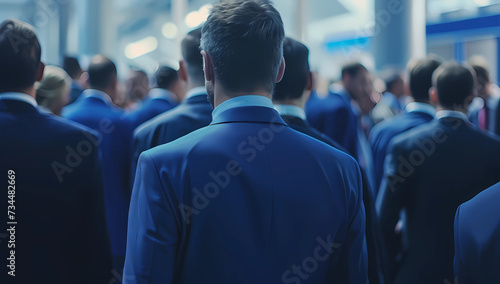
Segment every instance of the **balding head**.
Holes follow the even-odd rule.
[[[115,64],[109,59],[101,55],[95,55],[91,60],[90,64],[88,68],[89,82],[90,88],[100,90],[105,92],[109,88],[114,84],[116,84],[117,76],[117,70]]]

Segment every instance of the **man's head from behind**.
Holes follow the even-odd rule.
[[[114,100],[118,92],[118,88],[117,71],[115,64],[109,59],[101,55],[97,55],[92,58],[90,63],[88,67],[89,84],[90,88],[102,91],[106,93]]]
[[[169,90],[171,92],[176,96],[178,101],[181,101],[184,95],[184,86],[181,81],[179,77],[178,71],[168,66],[162,66],[155,72],[154,77],[157,88]]]
[[[69,56],[65,56],[63,59],[63,68],[73,80],[79,80],[83,72],[77,58]]]
[[[461,111],[466,112],[468,106],[474,97],[475,91],[475,74],[468,68],[455,62],[450,62],[444,64],[437,68],[432,77],[433,86],[431,89],[431,99],[434,104],[438,105],[440,109]]]
[[[273,6],[266,1],[250,1],[236,0],[234,1],[222,1],[215,5],[203,27],[201,44],[204,61],[204,66],[207,90],[212,103],[214,94],[220,93],[229,98],[242,94],[253,94],[260,93],[268,95],[272,94],[275,83],[280,80],[284,70],[284,63],[282,59],[282,47],[284,36],[284,29],[280,14]],[[215,101],[216,106],[225,99],[220,98]]]
[[[34,90],[34,83],[42,78],[43,68],[43,64],[41,64],[41,48],[33,27],[21,21],[12,19],[4,20],[0,25],[0,92],[30,92]]]
[[[181,60],[180,65],[179,73],[180,79],[186,82],[189,88],[204,86],[205,79],[203,69],[203,58],[200,52],[201,28],[197,28],[197,29],[190,31],[187,35],[183,40],[181,44],[181,49],[183,60]]]
[[[477,77],[477,90],[478,94],[481,98],[486,99],[490,96],[491,91],[490,74],[487,60],[483,57],[479,56],[474,56],[469,60],[469,64],[475,72]]]
[[[410,77],[409,84],[411,95],[416,102],[428,103],[430,102],[429,91],[432,86],[432,78],[434,71],[441,65],[441,61],[436,58],[427,58],[427,59],[415,61],[412,61],[408,68],[410,71]]]
[[[303,108],[306,101],[309,95],[305,95],[305,91],[311,91],[313,87],[313,77],[310,71],[310,67],[308,59],[309,55],[309,50],[305,45],[297,41],[287,37],[284,41],[283,46],[283,54],[286,64],[286,68],[282,80],[276,84],[274,91],[273,99],[276,103],[291,104],[297,104]]]

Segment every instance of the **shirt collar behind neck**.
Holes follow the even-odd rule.
[[[110,96],[106,93],[102,91],[94,89],[87,89],[89,90],[85,90],[82,95],[85,98],[92,97],[97,98],[105,102],[106,104],[111,105],[113,104]]]
[[[213,121],[220,114],[225,111],[232,108],[250,106],[263,107],[274,108],[272,102],[269,98],[263,96],[255,95],[246,95],[244,96],[240,96],[232,98],[222,103],[213,110],[212,115]]]
[[[195,96],[202,95],[206,96],[207,94],[206,88],[204,86],[202,87],[196,87],[192,89],[187,92],[184,98],[184,101],[190,98]]]
[[[24,93],[14,92],[7,92],[3,93],[0,93],[0,100],[15,100],[24,102],[29,104],[36,108],[38,108],[38,105],[36,101],[33,97],[29,95]]]
[[[433,117],[434,117],[436,113],[436,109],[432,106],[428,104],[424,103],[414,102],[410,102],[405,108],[405,109],[407,113],[416,112],[421,112],[429,115]]]
[[[459,118],[467,122],[469,121],[467,115],[459,111],[445,110],[441,110],[443,111],[438,111],[436,114],[436,118],[440,119],[443,118],[450,117],[455,118]]]
[[[298,106],[294,105],[279,104],[275,104],[274,107],[279,113],[280,115],[297,117],[305,121],[306,119],[306,114],[304,109]]]
[[[160,88],[152,88],[147,96],[151,99],[164,99],[169,101],[176,102],[177,101],[177,97],[171,92],[168,90]]]

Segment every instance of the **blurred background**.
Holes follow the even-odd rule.
[[[390,67],[403,69],[410,58],[421,57],[432,52],[446,60],[452,59],[463,62],[475,55],[484,56],[490,65],[492,83],[498,83],[500,74],[498,60],[500,49],[500,0],[282,0],[274,0],[274,4],[282,15],[287,35],[302,41],[310,47],[312,68],[324,78],[335,79],[339,77],[340,66],[348,61],[359,60],[375,72]],[[186,32],[200,25],[205,21],[213,1],[207,0],[0,0],[0,19],[17,18],[32,24],[37,30],[42,45],[44,62],[59,65],[63,55],[77,56],[85,69],[90,56],[100,53],[110,57],[117,63],[120,76],[125,76],[131,66],[153,73],[160,64],[178,67],[179,44]]]

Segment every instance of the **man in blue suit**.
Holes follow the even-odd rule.
[[[209,125],[212,120],[211,114],[214,108],[208,103],[206,90],[204,86],[203,59],[199,51],[201,35],[201,27],[188,33],[182,42],[181,49],[183,58],[180,62],[179,77],[185,84],[187,92],[183,102],[177,107],[146,122],[138,127],[134,133],[134,151],[132,159],[132,170],[135,172],[138,159],[140,154],[144,151],[152,148],[175,140],[198,129]]]
[[[184,94],[183,85],[179,77],[177,70],[167,66],[161,66],[154,75],[156,84],[156,88],[151,89],[139,108],[130,114],[129,117],[135,127],[136,127],[152,118],[169,110],[177,106],[182,99]]]
[[[374,184],[374,175],[372,155],[363,126],[363,118],[368,118],[365,114],[369,112],[365,107],[367,102],[373,103],[371,99],[373,88],[372,80],[369,72],[361,63],[355,62],[344,65],[341,71],[343,90],[337,93],[331,92],[325,99],[315,99],[307,105],[306,110],[307,118],[313,127],[318,130],[327,135],[342,145],[359,163],[366,173],[370,188],[373,192]]]
[[[340,145],[329,137],[311,127],[306,120],[306,116],[304,110],[304,106],[309,97],[314,84],[314,78],[309,66],[309,49],[303,44],[288,37],[284,39],[283,48],[283,54],[286,64],[286,68],[282,80],[276,84],[273,95],[273,100],[274,106],[288,126],[297,131],[312,137],[346,153],[348,152]],[[363,198],[366,216],[366,236],[368,256],[368,264],[369,282],[373,284],[381,283],[382,264],[381,247],[380,248],[381,240],[373,202],[364,172],[362,170],[363,186]]]
[[[435,59],[430,58],[418,61],[410,65],[409,84],[411,95],[415,101],[406,106],[405,112],[394,117],[386,120],[376,125],[372,130],[370,134],[370,142],[374,159],[375,179],[375,198],[377,194],[383,175],[383,168],[388,146],[391,140],[396,136],[424,123],[431,121],[434,117],[435,113],[435,109],[431,104],[429,96],[429,91],[432,86],[432,74],[438,68],[441,63]]]
[[[460,284],[465,283],[500,283],[500,274],[498,270],[500,266],[500,226],[499,210],[500,190],[500,182],[485,190],[469,201],[459,206],[456,213],[454,231],[455,229],[455,251],[454,268],[456,283]]]
[[[440,110],[436,114],[437,120],[415,128],[394,138],[389,147],[386,163],[384,178],[376,205],[382,231],[391,262],[394,283],[442,283],[446,280],[453,283],[453,220],[458,206],[500,180],[500,140],[474,127],[468,120],[466,114],[468,105],[473,98],[475,77],[470,70],[456,63],[447,63],[442,65],[434,72],[431,93],[431,101]],[[402,211],[404,223],[402,234],[405,244],[405,248],[394,248],[396,236],[395,229]],[[393,262],[400,253],[399,265]]]
[[[97,133],[83,126],[39,110],[35,97],[35,80],[41,80],[44,66],[40,61],[41,48],[33,27],[21,21],[8,19],[0,23],[0,169],[2,176],[3,189],[0,199],[4,209],[1,220],[0,243],[0,283],[109,283],[112,279],[112,260],[106,225],[100,165],[98,157]]]
[[[124,112],[113,105],[113,100],[117,95],[117,71],[113,62],[105,57],[98,55],[93,57],[88,68],[90,90],[86,90],[76,102],[63,109],[63,116],[87,126],[99,132],[102,136],[99,142],[101,149],[101,158],[103,165],[103,176],[105,195],[107,220],[114,260],[115,270],[122,272],[126,243],[126,233],[129,199],[130,164],[131,140],[134,125],[126,117]]]
[[[208,95],[215,108],[211,125],[198,130],[177,140],[142,153],[139,162],[130,211],[126,262],[124,278],[133,283],[300,283],[305,280],[314,283],[367,283],[365,227],[361,178],[358,166],[354,159],[326,144],[290,129],[273,108],[271,98],[274,85],[283,75],[285,64],[282,58],[283,26],[279,13],[268,3],[241,1],[223,1],[215,4],[203,28],[202,51]]]

